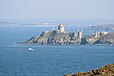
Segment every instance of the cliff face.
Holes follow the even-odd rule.
[[[42,32],[42,33],[39,37],[36,42],[37,43],[45,44],[48,43],[48,40],[51,35],[52,35],[52,31],[46,31]]]
[[[49,43],[58,44],[65,44],[69,42],[69,36],[65,33],[57,33],[59,34],[54,34],[49,37]]]
[[[52,31],[44,31],[39,35],[41,36],[35,36],[30,38],[32,39],[27,40],[26,43],[35,43],[44,44],[48,43],[48,40],[51,35],[52,35]]]
[[[107,64],[107,65],[98,69],[90,71],[91,72],[80,72],[73,74],[75,75],[66,74],[63,76],[114,76],[114,64]]]
[[[86,36],[85,39],[85,44],[94,44],[96,40],[93,36]]]

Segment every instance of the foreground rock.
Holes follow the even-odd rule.
[[[80,72],[73,74],[75,75],[66,74],[63,76],[114,76],[114,64],[107,64],[107,65],[98,69],[90,71],[91,72]]]

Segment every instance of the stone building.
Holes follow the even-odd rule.
[[[64,33],[65,32],[64,29],[64,25],[62,24],[61,23],[58,27],[59,33]]]
[[[100,38],[102,36],[109,34],[109,32],[99,32],[95,31],[97,32],[93,33],[93,36],[96,38]]]
[[[82,39],[82,31],[79,31],[78,34],[79,39]]]

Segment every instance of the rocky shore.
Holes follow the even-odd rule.
[[[70,33],[72,32],[65,32],[64,27],[65,26],[61,24],[58,26],[58,30],[46,31],[44,31],[38,36],[31,37],[30,39],[23,42],[18,42],[20,43],[29,44],[33,43],[42,44],[55,44],[66,45],[70,45],[85,44],[83,45],[88,44],[96,44],[96,45],[98,44],[103,45],[101,44],[105,45],[103,44],[107,45],[111,45],[110,44],[114,45],[114,32],[96,32],[90,35],[86,35],[84,38],[82,35],[82,31],[77,31]]]
[[[108,64],[98,69],[90,71],[91,72],[78,72],[72,75],[68,74],[63,75],[66,76],[114,76],[114,64]]]

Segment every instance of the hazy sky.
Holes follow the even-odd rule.
[[[0,18],[4,18],[2,19],[9,18],[7,19],[13,18],[11,19],[20,18],[25,18],[23,19],[27,18],[27,19],[31,18],[48,19],[64,18],[65,20],[65,18],[70,19],[77,18],[75,19],[82,18],[84,19],[89,18],[99,18],[110,19],[114,19],[114,0],[0,0]]]

